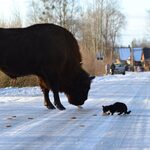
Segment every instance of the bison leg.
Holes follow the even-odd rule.
[[[42,89],[44,96],[44,105],[49,109],[55,109],[54,105],[52,104],[49,98],[49,90],[45,89]]]
[[[56,107],[60,110],[65,110],[65,107],[61,104],[59,96],[59,93],[57,91],[53,91],[54,97],[54,103]]]
[[[41,88],[44,95],[44,105],[49,109],[55,109],[54,105],[52,104],[49,98],[49,90],[48,90],[46,85],[43,79],[39,78],[39,84]]]
[[[66,108],[61,104],[59,96],[59,86],[57,85],[59,85],[57,80],[55,79],[57,79],[56,74],[53,78],[53,76],[48,74],[49,73],[45,73],[44,75],[43,73],[43,76],[45,80],[43,81],[47,81],[43,83],[46,84],[43,86],[47,86],[49,90],[50,88],[53,93],[54,99],[54,103],[56,107],[60,110],[64,110]],[[45,100],[47,100],[46,98]]]

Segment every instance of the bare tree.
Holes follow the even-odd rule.
[[[111,50],[113,50],[109,47],[114,48],[117,36],[119,35],[120,30],[124,24],[125,18],[123,14],[118,10],[117,5],[117,0],[94,0],[93,6],[92,10],[91,8],[87,10],[86,15],[83,17],[89,19],[84,19],[84,26],[86,23],[87,27],[88,33],[87,37],[90,37],[89,33],[90,35],[91,33],[91,38],[90,40],[94,42],[90,43],[91,47],[94,51],[101,51],[105,54],[106,54],[108,49]],[[85,31],[86,29],[82,30]],[[83,27],[86,28],[86,26]],[[85,35],[85,33],[83,34]],[[87,36],[83,36],[85,37]]]
[[[110,33],[109,34],[112,46],[113,51],[116,43],[116,38],[119,37],[120,31],[125,25],[126,24],[125,20],[125,16],[121,13],[119,11],[115,11],[113,16],[110,20]]]
[[[32,11],[30,11],[31,15],[31,19],[33,23],[54,23],[66,28],[72,32],[74,34],[76,33],[77,27],[76,29],[76,24],[79,12],[79,8],[76,2],[78,0],[41,0],[37,2],[36,0],[32,0],[31,4],[30,5],[32,9]]]
[[[53,14],[54,4],[56,0],[43,0],[35,1],[37,0],[32,0],[30,4],[30,9],[29,13],[30,13],[29,15],[31,20],[31,24],[38,23],[48,23],[53,22]]]

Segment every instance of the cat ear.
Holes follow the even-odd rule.
[[[104,108],[103,104],[102,107]]]

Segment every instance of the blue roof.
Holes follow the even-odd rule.
[[[134,61],[141,61],[142,55],[142,48],[133,48],[133,55]]]
[[[128,47],[125,48],[124,46],[123,48],[119,48],[120,60],[128,60],[130,56],[130,48]]]

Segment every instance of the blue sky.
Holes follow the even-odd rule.
[[[127,20],[127,24],[125,30],[122,31],[122,39],[121,43],[124,45],[131,44],[131,43],[134,38],[138,39],[147,38],[147,33],[148,21],[150,25],[150,17],[148,17],[148,15],[147,11],[150,10],[150,0],[122,0],[122,6],[121,4],[122,10],[122,11],[125,15]]]
[[[126,27],[122,32],[122,37],[119,41],[120,45],[127,45],[131,44],[131,43],[134,38],[139,39],[143,39],[141,38],[147,37],[148,16],[147,11],[148,10],[150,10],[150,0],[120,0],[121,4],[120,6],[121,6],[120,10],[125,14],[127,22]],[[13,16],[12,11],[14,8],[14,7],[18,9],[17,11],[21,11],[20,12],[22,15],[26,9],[27,9],[25,3],[25,2],[29,0],[0,0],[0,13],[4,18],[8,18],[8,16]],[[88,1],[88,2],[92,2],[92,0],[82,0],[82,4]]]

